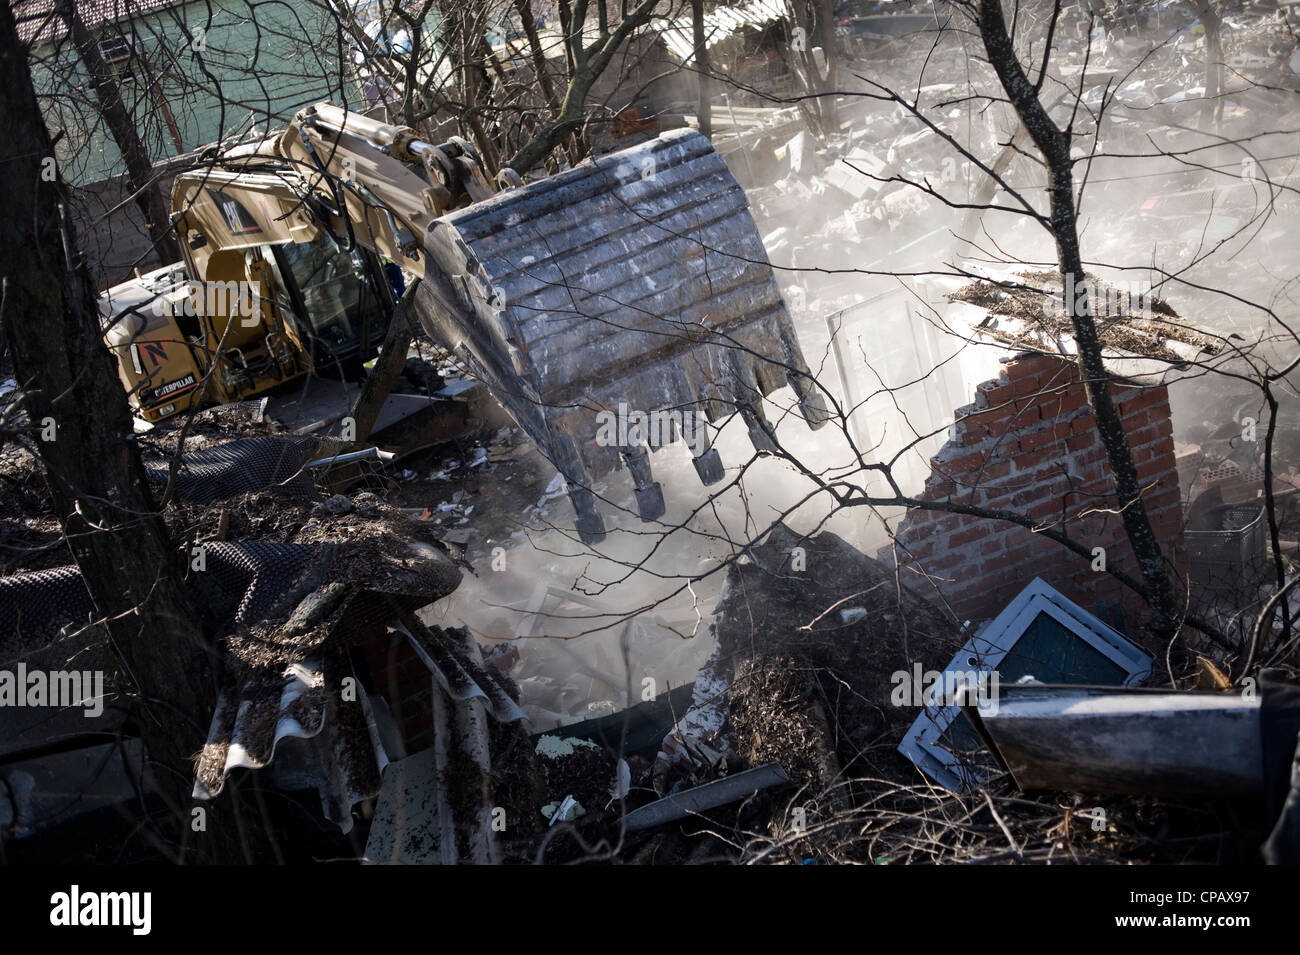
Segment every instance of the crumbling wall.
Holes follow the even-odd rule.
[[[1117,510],[1112,478],[1076,366],[1060,356],[1032,354],[1005,360],[1000,378],[978,385],[975,402],[959,410],[948,441],[934,458],[922,498],[1027,514],[1043,528],[1057,528],[1089,549],[1104,549],[1090,561],[1033,531],[1011,523],[920,509],[911,510],[896,533],[897,559],[910,586],[929,596],[935,587],[959,618],[975,620],[990,618],[1037,575],[1112,624],[1135,634],[1143,616],[1142,601],[1099,566],[1140,577]],[[1182,515],[1167,388],[1122,381],[1111,386],[1145,492],[1142,498],[1163,551],[1180,568],[1185,562],[1181,539]]]

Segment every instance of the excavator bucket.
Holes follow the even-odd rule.
[[[513,188],[435,220],[426,236],[427,276],[417,300],[424,327],[488,385],[565,478],[584,542],[597,543],[606,531],[591,488],[597,478],[624,467],[632,474],[640,518],[655,521],[664,511],[662,493],[653,475],[649,451],[683,437],[691,446],[697,472],[706,486],[722,478],[722,465],[701,424],[741,413],[757,450],[770,450],[773,432],[762,411],[762,397],[788,384],[792,386],[807,424],[816,429],[828,415],[807,366],[742,190],[704,136],[680,129],[622,151],[597,157],[548,179]]]

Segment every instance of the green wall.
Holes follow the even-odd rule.
[[[139,56],[117,68],[123,73],[119,85],[124,101],[132,111],[151,158],[156,161],[246,130],[254,120],[261,130],[281,125],[302,107],[324,100],[358,108],[361,95],[351,75],[348,49],[339,49],[336,23],[319,0],[199,0],[96,28],[95,32],[135,34]],[[65,132],[55,151],[63,176],[81,186],[122,172],[124,168],[115,145],[94,108],[95,99],[87,71],[67,38],[36,47],[31,54],[33,79],[52,133]]]

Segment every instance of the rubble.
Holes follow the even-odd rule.
[[[775,760],[811,797],[835,791],[845,777],[872,776],[910,778],[910,772],[882,743],[905,728],[911,714],[890,705],[894,672],[908,671],[916,660],[933,666],[949,658],[963,643],[957,623],[899,587],[893,571],[828,532],[806,540],[779,525],[728,575],[727,588],[715,622],[719,649],[697,684],[697,703],[678,724],[675,734],[687,750],[707,740],[715,751],[730,752],[751,767]],[[847,600],[864,613],[846,624],[832,609]],[[790,570],[793,548],[803,548],[807,570]],[[725,698],[725,734],[719,724],[718,698]],[[704,764],[695,773],[715,768]]]
[[[513,331],[448,354],[417,346],[366,447],[342,442],[350,384],[313,378],[298,391],[206,409],[133,435],[181,558],[202,560],[186,576],[220,659],[221,690],[195,770],[193,797],[208,806],[242,784],[287,799],[330,828],[337,857],[377,864],[733,862],[1213,862],[1292,857],[1298,796],[1281,784],[1286,746],[1263,739],[1267,709],[1233,689],[1255,654],[1252,611],[1278,593],[1264,494],[1273,497],[1287,573],[1300,549],[1300,441],[1288,423],[1300,409],[1294,377],[1276,382],[1281,422],[1269,485],[1259,442],[1241,429],[1267,418],[1252,382],[1175,375],[1257,343],[1246,308],[1209,311],[1191,288],[1210,274],[1248,299],[1287,269],[1296,198],[1281,188],[1263,217],[1259,181],[1215,178],[1226,152],[1203,149],[1203,52],[1193,36],[1140,52],[1119,29],[1102,27],[1086,70],[1074,20],[1051,69],[1083,94],[1078,124],[1092,217],[1083,225],[1106,357],[1162,371],[1112,382],[1158,539],[1188,587],[1186,609],[1222,624],[1230,645],[1141,646],[1141,599],[1040,533],[1051,528],[1133,571],[1060,301],[1066,292],[1034,223],[1000,223],[1015,197],[983,187],[977,167],[943,140],[946,132],[1038,201],[1044,180],[1016,126],[970,100],[964,78],[986,67],[949,37],[931,47],[931,15],[845,18],[836,126],[821,130],[805,106],[769,102],[742,83],[714,104],[716,156],[692,129],[639,145],[628,160],[567,169],[560,183],[581,201],[556,203],[516,189],[462,213],[436,257],[456,265],[454,295]],[[894,476],[916,503],[1024,510],[1034,528],[922,507],[873,512],[871,555],[800,513],[768,528],[771,513],[746,504],[744,529],[697,521],[661,576],[687,581],[692,607],[680,614],[617,591],[608,578],[639,567],[643,553],[612,539],[601,554],[576,545],[600,540],[610,509],[645,519],[633,542],[657,538],[666,504],[645,460],[572,439],[611,399],[661,405],[662,370],[636,362],[664,316],[735,330],[756,355],[781,350],[789,369],[731,363],[717,343],[680,335],[673,381],[709,414],[797,383],[806,362],[850,409],[845,426],[869,462],[898,461]],[[28,446],[0,435],[0,662],[86,660],[116,671]],[[147,759],[127,724],[116,692],[100,721],[35,726],[8,712],[0,746],[0,835],[21,843],[77,818],[50,798],[65,773],[98,806],[140,797]],[[736,78],[782,70],[784,15],[765,1],[740,8],[744,28],[709,38]],[[1007,677],[1001,708],[898,702],[899,674],[959,672],[965,662]],[[1229,77],[1220,134],[1251,139],[1251,114],[1300,123],[1288,88],[1249,88]],[[562,221],[553,275],[501,239],[510,216]],[[1190,261],[1186,280],[1131,298],[1115,251],[1140,262]],[[1268,30],[1249,19],[1227,45],[1233,68],[1264,71],[1282,62]],[[510,396],[513,423],[467,375],[476,361],[537,388]],[[693,177],[711,220],[663,206],[667,179]],[[619,181],[616,229],[582,206],[599,173]],[[614,329],[594,345],[605,370],[592,387],[573,330],[599,321]],[[1126,157],[1153,147],[1197,156],[1205,165],[1171,160],[1130,182]],[[714,451],[681,459],[709,484],[738,470]],[[695,56],[688,20],[674,22],[665,41],[681,63]],[[536,293],[569,318],[547,326],[519,302]],[[29,753],[47,729],[69,747],[48,765]],[[814,393],[795,384],[794,401],[813,426],[827,418]],[[767,458],[766,419],[751,413],[739,430]],[[599,289],[558,270],[583,263],[614,276]],[[132,772],[107,773],[101,793],[87,766],[122,757]],[[1238,258],[1234,232],[1254,229],[1260,255]],[[471,585],[472,621],[448,609]],[[864,94],[901,90],[934,125],[895,99]],[[1031,610],[1052,614],[1059,631],[1045,636]],[[16,384],[0,373],[0,403]],[[625,111],[619,125],[650,127]]]

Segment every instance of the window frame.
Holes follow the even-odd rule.
[[[1148,675],[1154,662],[1154,655],[1067,598],[1040,578],[1035,578],[993,619],[968,640],[943,670],[943,686],[953,686],[958,675],[977,670],[986,673],[995,670],[1041,613],[1045,613],[1077,638],[1127,673],[1121,686],[1132,686]],[[897,750],[932,779],[951,791],[961,791],[983,779],[979,773],[962,762],[961,758],[941,744],[942,737],[948,731],[961,709],[958,704],[926,706],[908,728]]]

